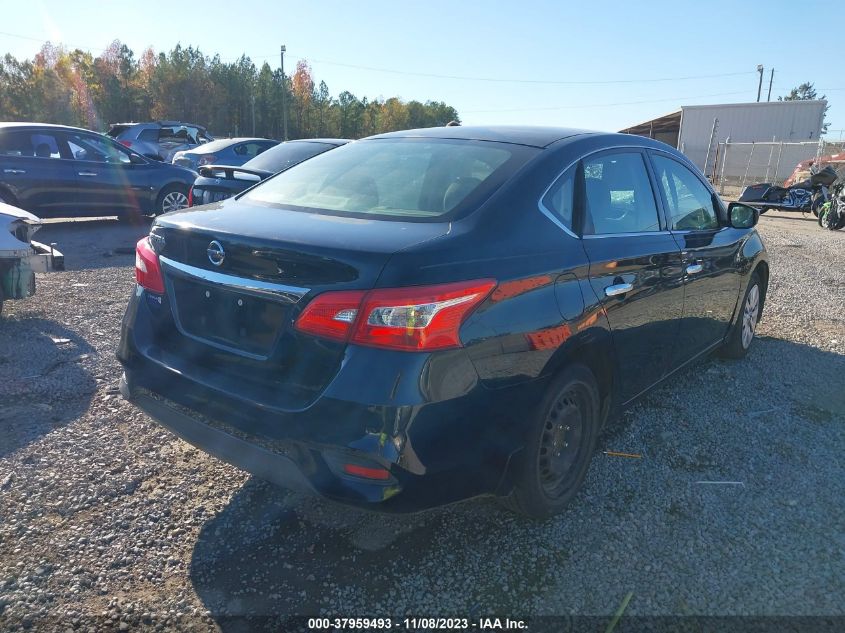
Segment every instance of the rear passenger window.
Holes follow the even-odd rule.
[[[569,230],[573,230],[573,197],[575,177],[575,169],[571,168],[561,175],[548,191],[541,201],[546,210],[550,213],[565,226]]]
[[[657,207],[642,155],[637,152],[607,154],[583,162],[584,184],[584,216],[583,231],[584,235],[617,234],[660,231],[660,227]]]
[[[11,131],[0,135],[0,155],[60,159],[61,155],[57,139],[53,134],[36,131]]]
[[[706,230],[718,228],[719,224],[711,193],[698,177],[687,168],[676,161],[660,155],[653,155],[653,161],[656,172],[666,203],[666,207],[670,216],[670,227],[675,230]]]

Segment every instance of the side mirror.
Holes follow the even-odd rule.
[[[731,202],[728,207],[728,214],[730,226],[734,228],[743,229],[751,228],[756,225],[759,219],[759,210],[754,207],[738,202]]]
[[[145,164],[145,162],[142,157],[136,154],[129,154],[129,159],[131,164]]]

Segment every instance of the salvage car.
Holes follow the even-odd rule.
[[[156,121],[143,123],[115,123],[110,125],[107,135],[129,148],[149,158],[160,161],[171,162],[174,155],[180,151],[189,150],[206,143],[215,140],[203,126],[175,121]]]
[[[222,165],[207,165],[199,168],[199,175],[189,193],[188,207],[223,200],[239,193],[261,181],[309,158],[348,143],[348,139],[327,139],[319,138],[294,140],[278,144],[238,167]]]
[[[2,316],[4,300],[24,299],[36,293],[35,273],[64,269],[64,257],[56,248],[55,244],[47,245],[35,241],[31,238],[41,227],[41,220],[32,214],[9,205],[0,203],[0,316]]]
[[[153,215],[186,207],[188,191],[196,176],[195,172],[173,165],[146,158],[103,135],[75,127],[35,123],[0,123],[0,202],[20,207],[41,217],[106,216],[131,218],[140,214]]]
[[[623,408],[694,361],[715,351],[737,359],[748,353],[764,305],[769,275],[766,250],[755,228],[758,211],[740,203],[723,204],[699,170],[680,151],[640,136],[551,128],[446,127],[388,133],[352,143],[305,161],[232,199],[161,216],[137,246],[136,285],[123,320],[118,355],[125,371],[119,383],[122,395],[185,440],[260,477],[289,488],[309,490],[343,502],[383,511],[416,510],[479,495],[496,495],[510,507],[535,518],[560,512],[582,486],[603,425]]]

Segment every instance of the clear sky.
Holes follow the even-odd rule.
[[[831,105],[828,117],[833,138],[845,137],[845,74],[842,70],[843,40],[835,34],[836,25],[845,25],[845,2],[745,1],[624,1],[618,0],[559,2],[535,0],[426,2],[305,0],[166,2],[155,0],[117,2],[16,0],[0,4],[0,51],[31,58],[45,39],[96,52],[118,38],[139,54],[147,46],[167,51],[177,43],[197,46],[206,54],[218,53],[227,62],[247,53],[258,66],[266,60],[275,68],[279,63],[279,44],[286,44],[285,71],[292,71],[298,58],[310,61],[316,81],[325,80],[334,97],[344,89],[360,96],[444,101],[456,107],[466,124],[546,124],[614,131],[687,105],[756,101],[759,65],[765,66],[762,100],[766,98],[770,68],[775,69],[772,99],[805,81],[811,81]]]

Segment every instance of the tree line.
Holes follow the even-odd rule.
[[[317,84],[307,60],[299,60],[292,75],[285,75],[265,62],[259,68],[245,55],[227,64],[217,55],[209,57],[193,46],[176,46],[167,53],[156,53],[149,47],[138,57],[117,39],[97,57],[86,51],[46,43],[33,59],[20,60],[7,53],[0,61],[0,119],[57,123],[105,131],[110,123],[130,121],[177,120],[206,126],[216,136],[255,136],[283,139],[283,100],[287,100],[288,138],[338,137],[355,138],[394,130],[443,125],[459,118],[456,109],[443,102],[357,97],[346,89],[334,98],[324,80]]]

